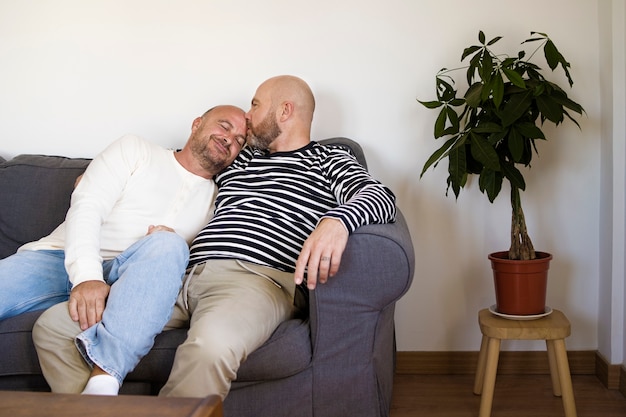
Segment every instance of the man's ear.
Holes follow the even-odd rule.
[[[203,118],[202,117],[198,117],[193,120],[191,128],[192,132],[193,132],[198,129],[201,124],[203,120]]]
[[[279,120],[283,122],[290,118],[293,115],[294,111],[294,105],[291,101],[286,101],[281,104],[280,109]]]

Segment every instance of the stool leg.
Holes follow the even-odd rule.
[[[486,358],[485,372],[483,384],[483,390],[480,404],[479,417],[489,417],[491,413],[494,392],[500,346],[500,339],[492,338],[488,338],[488,342]]]
[[[553,391],[554,396],[560,396],[563,394],[561,393],[560,378],[558,372],[558,368],[556,360],[554,345],[551,340],[546,340],[547,351],[548,353],[549,366]]]
[[[564,339],[558,339],[552,341],[555,354],[562,393],[562,398],[565,414],[566,417],[576,417],[577,415],[570,373]]]
[[[479,353],[474,386],[474,394],[479,395],[482,393],[482,389],[485,372],[486,359],[487,349],[487,344],[488,338],[483,334]]]

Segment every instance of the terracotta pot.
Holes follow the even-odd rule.
[[[548,268],[553,255],[543,252],[536,252],[536,260],[508,260],[508,251],[493,253],[489,255],[493,271],[496,296],[496,308],[498,312],[511,315],[530,315],[541,314],[545,312]]]

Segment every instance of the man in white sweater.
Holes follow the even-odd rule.
[[[177,152],[157,146],[135,136],[125,136],[111,144],[91,162],[72,195],[71,205],[64,222],[48,236],[22,246],[17,253],[0,261],[0,320],[29,311],[44,309],[67,300],[64,307],[82,332],[78,337],[84,358],[93,368],[90,382],[121,385],[123,378],[150,349],[155,338],[169,318],[188,262],[190,242],[213,215],[216,186],[213,178],[233,161],[246,142],[246,124],[244,111],[234,106],[217,106],[192,121],[190,136],[183,149]],[[129,309],[127,300],[148,297],[153,301],[142,306],[142,318]],[[128,351],[129,339],[146,340],[144,344]]]

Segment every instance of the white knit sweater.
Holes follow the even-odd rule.
[[[164,225],[172,228],[190,243],[200,229],[208,222],[214,211],[213,205],[217,189],[213,180],[208,180],[191,173],[181,166],[174,156],[174,152],[148,142],[135,136],[127,135],[111,144],[91,162],[79,184],[72,195],[71,206],[63,223],[49,235],[35,242],[25,244],[19,250],[65,250],[65,265],[73,286],[88,280],[102,279],[102,260],[114,258],[145,235],[150,225]]]

